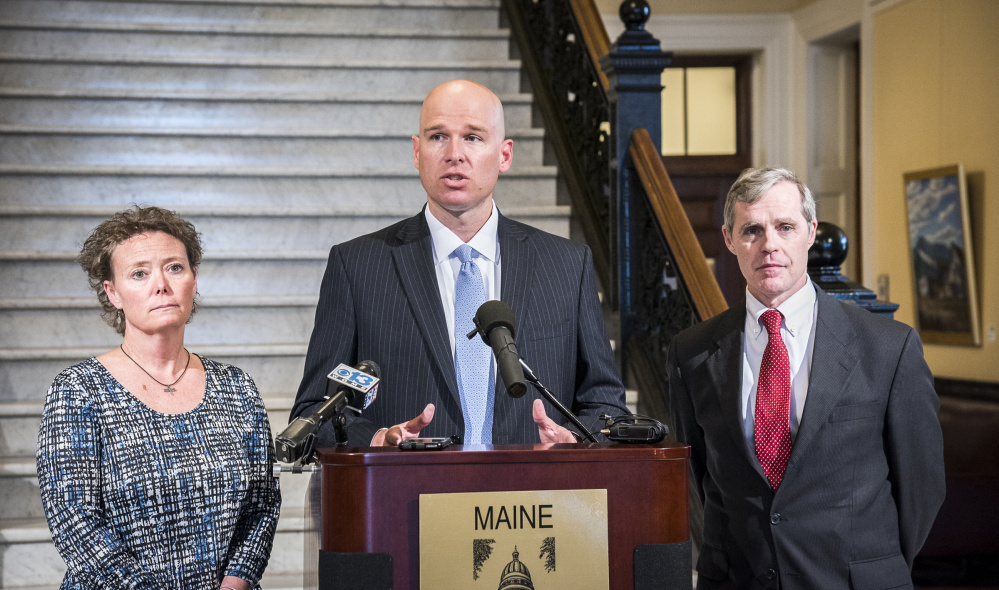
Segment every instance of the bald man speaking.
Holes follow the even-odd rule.
[[[413,160],[427,196],[427,205],[414,217],[331,248],[302,380],[290,418],[313,414],[324,399],[327,374],[341,362],[353,366],[365,359],[380,364],[382,379],[377,400],[360,415],[349,417],[347,427],[350,445],[394,445],[414,436],[445,437],[457,434],[466,445],[576,441],[563,418],[530,393],[518,399],[507,394],[491,349],[479,338],[467,339],[475,312],[484,300],[502,300],[514,310],[517,318],[516,345],[521,355],[561,402],[576,413],[590,430],[600,429],[599,414],[625,414],[624,390],[616,369],[603,322],[589,249],[502,216],[492,197],[499,175],[511,169],[514,143],[505,137],[503,109],[498,97],[485,87],[465,79],[440,84],[426,97],[421,111],[418,134],[413,137]],[[331,424],[319,432],[318,446],[332,446],[335,440]]]

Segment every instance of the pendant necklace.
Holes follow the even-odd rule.
[[[124,350],[123,345],[119,347],[125,356],[130,360],[155,382],[164,387],[164,392],[169,393],[175,392],[176,390],[173,386],[177,384],[183,377],[189,367],[191,358],[191,354],[185,347],[184,351],[188,353],[187,364],[184,369],[178,377],[173,383],[167,384],[161,382],[154,377]]]

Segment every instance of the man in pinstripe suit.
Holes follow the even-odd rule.
[[[382,377],[378,399],[360,416],[350,419],[348,429],[351,445],[394,445],[412,436],[465,436],[466,421],[455,371],[455,281],[460,265],[453,252],[465,242],[474,249],[487,299],[502,299],[517,315],[516,343],[521,355],[565,406],[571,408],[592,431],[600,428],[599,414],[625,414],[624,392],[604,329],[589,249],[502,216],[492,200],[499,174],[511,168],[513,141],[505,138],[502,104],[486,87],[464,80],[456,80],[438,86],[427,97],[421,110],[419,135],[413,137],[413,158],[429,201],[418,215],[379,231],[333,247],[328,260],[302,382],[290,418],[311,414],[323,400],[327,373],[338,364],[371,360],[381,365]],[[495,379],[488,436],[493,444],[575,441],[560,416],[546,412],[543,402],[528,395],[516,400],[507,395],[501,379]],[[329,446],[334,438],[329,425],[319,433],[319,446]]]

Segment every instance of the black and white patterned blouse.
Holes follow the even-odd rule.
[[[127,391],[94,357],[58,374],[48,392],[38,440],[37,467],[42,500],[54,543],[69,567],[60,588],[99,588],[217,589],[224,575],[238,576],[258,588],[272,547],[281,501],[277,481],[272,472],[273,454],[266,411],[252,379],[238,368],[202,358],[206,373],[206,391],[201,404],[186,413],[169,415],[152,410]]]

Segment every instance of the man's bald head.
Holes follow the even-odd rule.
[[[454,80],[437,86],[426,98],[421,111],[419,133],[413,137],[413,159],[428,197],[428,208],[435,217],[465,241],[471,238],[490,216],[493,208],[493,191],[499,175],[511,168],[513,141],[505,138],[503,107],[498,97],[486,87],[468,80]]]
[[[496,135],[499,139],[505,139],[505,122],[503,108],[501,101],[490,89],[478,83],[463,79],[457,79],[440,84],[431,91],[424,100],[421,110],[419,136],[425,131],[429,115],[436,114],[440,109],[459,104],[464,104],[469,109],[474,110],[479,118],[491,121]]]

